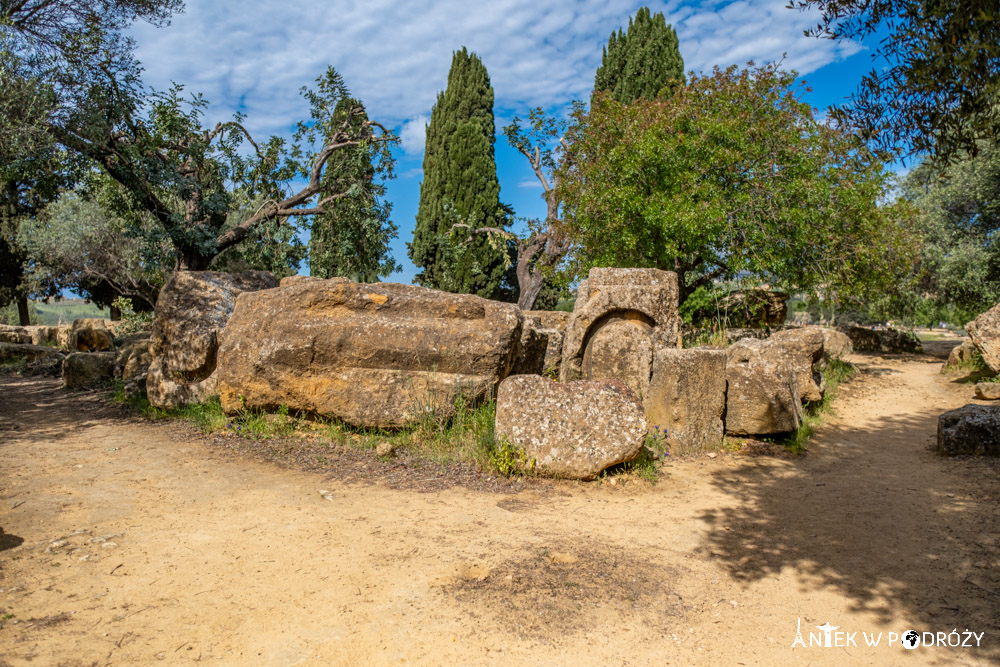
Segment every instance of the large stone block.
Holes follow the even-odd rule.
[[[74,320],[70,330],[68,347],[70,352],[81,352],[114,351],[114,336],[110,328],[110,321],[99,318],[81,318]]]
[[[69,354],[63,362],[62,372],[64,387],[70,389],[86,388],[110,381],[113,377],[115,353],[110,351],[103,351],[99,352],[77,352]]]
[[[726,379],[728,384],[725,429],[728,435],[757,435],[785,433],[798,429],[802,422],[801,400],[796,373],[785,363],[766,358],[745,347],[734,346],[727,350]]]
[[[571,318],[571,313],[566,311],[529,310],[523,312],[525,317],[532,317],[538,319],[541,323],[542,327],[548,329],[554,329],[564,333],[567,329]]]
[[[443,417],[453,413],[457,397],[474,400],[490,392],[511,371],[517,352],[524,317],[515,305],[415,286],[386,283],[362,284],[338,278],[327,280],[300,278],[284,280],[278,289],[240,295],[223,335],[219,355],[219,391],[224,409],[230,412],[245,407],[271,408],[283,405],[291,409],[332,416],[362,427],[400,427],[414,424],[430,412]]]
[[[939,418],[937,441],[937,452],[943,455],[975,455],[1000,456],[1000,406],[992,405],[987,406],[971,404],[942,414]]]
[[[526,319],[534,318],[540,321],[542,331],[546,338],[547,342],[543,364],[543,374],[558,376],[562,360],[564,340],[571,313],[562,311],[544,311],[532,310],[530,311],[523,311]]]
[[[148,334],[135,334],[129,336],[123,341],[116,353],[114,372],[114,376],[121,379],[125,386],[125,393],[129,396],[146,396],[146,386],[149,370],[152,360],[150,353],[150,338]]]
[[[560,379],[565,382],[581,379],[621,379],[641,397],[648,393],[653,360],[653,351],[660,348],[678,348],[680,343],[680,319],[678,313],[678,294],[676,273],[650,269],[593,268],[578,288],[576,304],[568,326],[564,342]]]
[[[635,393],[618,380],[586,381],[558,383],[541,376],[510,376],[500,384],[497,399],[495,434],[523,451],[525,461],[533,461],[536,470],[544,474],[573,479],[592,479],[608,467],[637,458],[644,444],[647,424],[642,405]]]
[[[37,345],[60,346],[60,327],[56,326],[37,325],[35,326],[27,327],[31,335],[31,340],[32,344]]]
[[[857,352],[898,353],[922,353],[923,349],[919,339],[910,332],[893,329],[876,329],[854,326],[839,326],[838,330],[848,336],[853,346],[853,350]]]
[[[967,324],[965,328],[972,342],[978,349],[988,367],[995,373],[1000,373],[1000,303],[983,313]]]
[[[234,274],[207,271],[197,272],[178,271],[173,274],[159,293],[149,350],[152,359],[147,376],[147,390],[150,403],[156,407],[173,408],[186,404],[203,402],[217,393],[216,365],[220,334],[233,311],[237,296],[241,293],[277,287],[277,279],[269,272],[251,271]]]
[[[26,327],[7,325],[0,325],[0,343],[15,344],[34,344],[30,330]]]
[[[515,361],[511,374],[543,374],[546,370],[545,366],[550,332],[559,335],[556,331],[544,328],[538,318],[525,317],[522,328]]]
[[[647,423],[658,433],[666,433],[666,448],[673,451],[707,448],[719,444],[724,436],[723,416],[726,408],[726,373],[727,351],[702,348],[688,349],[668,349],[657,350],[648,395],[644,401]]]

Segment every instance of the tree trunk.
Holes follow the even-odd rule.
[[[109,305],[110,315],[110,319],[113,321],[120,321],[122,316],[121,310],[113,305]]]
[[[545,278],[541,271],[530,272],[527,282],[519,280],[520,295],[518,301],[518,307],[522,310],[532,310],[544,284]]]
[[[20,326],[30,326],[30,316],[28,306],[28,302],[27,297],[21,296],[17,298],[19,320]]]
[[[202,271],[207,270],[210,263],[214,257],[207,257],[196,250],[189,248],[180,250],[177,269],[185,271]]]

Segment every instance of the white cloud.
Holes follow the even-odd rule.
[[[371,117],[391,126],[402,126],[404,151],[419,154],[423,138],[421,118],[426,119],[438,92],[444,88],[453,51],[464,45],[479,54],[490,73],[499,112],[523,113],[527,107],[561,105],[572,99],[588,97],[607,36],[627,21],[642,3],[631,0],[581,0],[545,3],[537,0],[341,0],[337,1],[305,0],[277,3],[267,0],[245,0],[239,3],[205,0],[188,3],[187,13],[175,17],[172,27],[159,30],[140,25],[135,31],[147,83],[162,90],[172,80],[184,83],[189,91],[202,92],[214,104],[209,121],[226,118],[237,108],[246,112],[253,132],[283,134],[308,112],[298,88],[310,84],[331,63],[343,74],[353,93],[364,101]],[[816,22],[814,15],[784,8],[786,0],[703,1],[698,7],[671,2],[649,3],[653,11],[663,11],[677,29],[687,70],[710,70],[713,65],[775,60],[787,52],[786,66],[804,74],[856,52],[860,46],[804,37],[801,31]]]
[[[526,179],[519,182],[518,185],[519,188],[532,189],[542,189],[541,183],[536,179]]]
[[[423,153],[426,135],[426,126],[429,121],[429,116],[425,115],[420,115],[405,122],[399,131],[400,142],[403,149],[408,155],[419,155]]]

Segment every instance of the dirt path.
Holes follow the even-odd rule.
[[[843,390],[837,416],[820,430],[807,456],[796,460],[724,456],[673,461],[655,487],[639,481],[612,485],[540,484],[513,495],[455,487],[427,492],[345,481],[237,458],[180,427],[118,419],[92,395],[66,393],[49,380],[0,377],[0,665],[185,664],[202,660],[234,665],[543,664],[602,665],[861,664],[991,664],[1000,660],[1000,483],[994,461],[939,459],[930,450],[940,412],[971,402],[971,388],[940,374],[940,361],[917,357],[857,357],[866,373]],[[888,633],[985,631],[981,649],[888,646]],[[825,622],[855,635],[857,646],[792,648],[799,618],[805,642]],[[878,648],[866,647],[862,633],[885,633]]]

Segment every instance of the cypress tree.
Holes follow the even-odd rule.
[[[427,129],[419,205],[413,239],[408,248],[410,258],[422,271],[415,277],[420,285],[456,292],[472,293],[488,298],[510,298],[509,273],[505,260],[506,245],[486,235],[477,235],[467,243],[450,242],[453,225],[461,221],[473,228],[484,227],[504,228],[509,218],[508,209],[499,202],[500,185],[497,178],[494,153],[495,131],[493,111],[494,94],[487,71],[478,56],[464,48],[454,53],[446,89],[438,95]]]
[[[641,98],[652,100],[684,83],[684,63],[679,51],[679,43],[675,30],[667,24],[662,13],[651,15],[647,6],[639,9],[634,19],[630,19],[627,33],[620,30],[612,33],[604,50],[601,66],[596,70],[594,92],[609,92],[615,100],[623,104],[629,104]]]
[[[389,241],[397,235],[397,228],[389,219],[391,205],[382,199],[385,191],[384,185],[375,181],[376,170],[373,161],[378,159],[378,148],[370,144],[337,151],[329,158],[324,176],[323,188],[324,192],[350,192],[349,196],[332,202],[323,214],[315,216],[312,222],[309,252],[311,275],[323,278],[342,276],[365,282],[374,282],[391,274],[398,266],[390,255]],[[351,108],[364,107],[359,100],[343,97],[338,100],[333,115],[334,126],[343,123]],[[359,130],[367,119],[367,113],[352,116],[350,124],[355,131]]]

